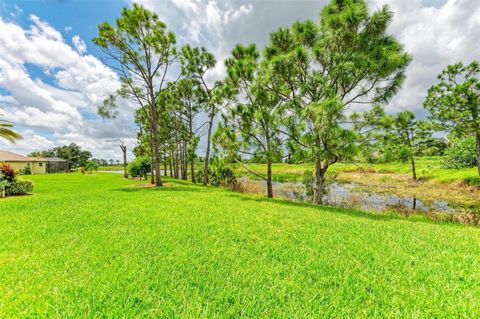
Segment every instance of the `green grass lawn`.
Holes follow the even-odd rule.
[[[418,217],[406,218],[390,215],[378,215],[350,210],[316,207],[238,194],[219,189],[194,186],[187,183],[173,183],[161,189],[126,187],[137,182],[124,180],[118,175],[105,173],[93,175],[66,174],[34,176],[35,196],[0,199],[0,317],[110,317],[178,317],[201,318],[225,317],[278,318],[325,317],[401,317],[432,318],[480,316],[480,229],[461,225],[436,223]]]
[[[100,171],[123,171],[124,169],[123,165],[114,165],[112,166],[99,166],[98,169]]]

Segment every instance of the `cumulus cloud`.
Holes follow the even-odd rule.
[[[387,3],[395,14],[389,31],[396,36],[413,58],[412,62],[407,71],[407,79],[403,88],[387,107],[389,111],[394,112],[405,109],[415,110],[420,116],[426,116],[426,111],[421,107],[428,88],[436,82],[437,75],[449,64],[460,61],[469,62],[480,57],[480,43],[478,39],[480,35],[480,2],[476,0],[463,0],[433,1],[424,2],[417,0],[370,0],[370,8],[375,9]]]
[[[72,36],[72,42],[76,49],[78,53],[82,54],[86,52],[87,51],[87,47],[85,42],[77,35],[76,34],[73,38]]]
[[[3,139],[0,139],[0,150],[13,150],[17,153],[27,155],[34,150],[38,150],[47,149],[53,148],[56,144],[52,139],[49,139],[37,134],[32,130],[28,129],[23,131],[22,132],[23,139],[17,141],[13,148],[11,143]]]
[[[250,17],[253,12],[253,5],[250,3],[237,3],[233,1],[226,1],[210,0],[206,1],[192,0],[167,0],[163,1],[145,0],[132,0],[151,10],[156,11],[159,15],[177,35],[180,41],[180,45],[187,42],[195,46],[203,46],[208,48],[217,58],[218,62],[215,68],[208,76],[212,80],[219,79],[225,75],[225,70],[223,64],[223,60],[231,49],[231,45],[232,41],[239,41],[230,37],[230,31],[242,26],[246,19]]]
[[[72,38],[73,47],[65,42],[60,32],[34,14],[30,16],[31,25],[26,29],[13,22],[0,18],[0,94],[0,114],[1,118],[14,122],[25,138],[15,149],[24,149],[28,152],[33,150],[44,149],[57,145],[73,142],[89,141],[80,143],[93,152],[95,156],[109,155],[113,148],[110,144],[110,151],[103,146],[109,144],[108,138],[127,138],[134,135],[132,128],[132,109],[125,101],[121,101],[121,105],[125,110],[117,121],[105,121],[95,114],[97,108],[109,94],[117,90],[120,84],[117,75],[94,56],[86,54],[86,44],[78,35]],[[96,129],[97,126],[109,126],[108,134]],[[41,77],[32,76],[41,71]],[[5,148],[5,141],[0,146]],[[37,141],[30,143],[24,140]]]

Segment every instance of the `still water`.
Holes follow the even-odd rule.
[[[445,201],[435,201],[432,203],[425,202],[415,197],[404,197],[393,194],[377,193],[370,191],[367,186],[354,183],[346,183],[334,182],[329,185],[327,192],[324,196],[324,204],[332,206],[350,208],[356,208],[371,211],[383,211],[391,209],[405,209],[427,213],[430,212],[455,213],[456,209],[451,207],[449,203]],[[273,182],[273,191],[275,197],[281,197],[298,201],[310,201],[306,194],[304,186],[301,182]],[[246,189],[253,189],[255,193],[266,192],[266,183],[263,181],[242,178],[239,183],[247,183],[251,185]]]

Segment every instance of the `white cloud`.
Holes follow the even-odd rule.
[[[17,102],[12,96],[8,95],[0,95],[0,103],[3,104],[16,104]],[[0,109],[0,113],[1,115],[1,111]]]
[[[198,1],[190,0],[171,0],[172,3],[181,10],[183,11],[190,12],[194,12],[198,13],[200,10],[200,4]]]
[[[74,45],[78,53],[82,54],[86,52],[87,51],[87,47],[85,42],[78,36],[80,35],[74,35],[76,36],[72,37],[72,42]]]
[[[199,43],[202,41],[208,41],[217,45],[223,40],[225,29],[231,26],[231,24],[251,14],[253,9],[253,5],[249,3],[248,4],[236,5],[228,1],[208,0],[210,1],[188,0],[166,0],[167,4],[151,0],[132,0],[151,10],[158,12],[161,17],[175,23],[174,20],[181,21],[180,26],[180,37],[184,37],[186,41]],[[171,19],[177,15],[181,19]]]
[[[109,132],[95,130],[96,126],[104,126],[106,121],[96,115],[96,109],[103,101],[107,95],[117,90],[120,84],[117,75],[94,56],[86,54],[86,43],[77,36],[72,38],[73,48],[65,42],[61,34],[47,23],[34,15],[30,15],[32,25],[25,29],[13,22],[7,21],[0,17],[0,88],[8,93],[0,96],[0,117],[14,122],[21,133],[36,142],[29,143],[22,141],[16,146],[28,152],[71,142],[89,141],[88,147],[98,158],[111,152],[101,145],[107,145],[106,139],[113,136],[123,138],[135,135],[131,128],[132,108],[124,101],[120,101],[120,106],[124,109],[120,118],[114,121],[108,121]],[[44,74],[37,78],[32,77],[32,68],[40,70]],[[5,142],[1,142],[0,147],[5,148]]]
[[[22,9],[16,4],[13,5],[13,10],[15,11],[10,12],[10,16],[13,18],[15,18],[19,16],[23,13],[23,9]]]
[[[69,125],[71,129],[75,127],[71,124],[68,124],[71,119],[70,119],[69,115],[51,111],[43,111],[35,107],[31,106],[27,106],[20,109],[14,108],[4,116],[4,119],[8,120],[15,123],[22,123],[30,127],[49,128],[55,127],[62,128],[67,128]]]
[[[41,19],[37,16],[32,14],[31,16],[30,14],[30,19],[34,24],[31,28],[31,32],[36,35],[40,35],[45,38],[57,41],[61,41],[63,40],[61,34],[47,23],[40,20]]]
[[[422,2],[418,0],[369,0],[372,10],[387,3],[395,14],[389,31],[396,36],[405,47],[406,51],[412,55],[413,59],[407,71],[407,80],[402,90],[393,100],[387,108],[393,112],[406,108],[417,112],[421,115],[425,115],[426,111],[421,108],[429,87],[437,82],[437,75],[449,64],[460,61],[468,63],[480,57],[480,7],[480,0],[449,0],[435,6],[422,6]]]
[[[27,130],[22,132],[23,139],[19,140],[14,144],[12,144],[4,139],[0,139],[0,150],[9,150],[13,151],[18,154],[27,155],[34,150],[48,149],[52,148],[56,145],[54,141],[37,134],[32,130]]]
[[[253,5],[251,4],[247,4],[249,5],[242,5],[237,9],[230,13],[229,18],[230,21],[235,21],[243,16],[246,16],[250,14],[253,9]]]

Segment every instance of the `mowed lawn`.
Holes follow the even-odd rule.
[[[0,318],[17,317],[117,317],[262,318],[346,317],[416,317],[420,318],[469,317],[480,317],[480,228],[431,222],[417,217],[408,218],[302,205],[238,194],[223,190],[170,182],[170,186],[160,189],[127,187],[140,182],[123,180],[118,174],[99,174],[82,176],[78,174],[34,176],[36,196],[0,199]]]

